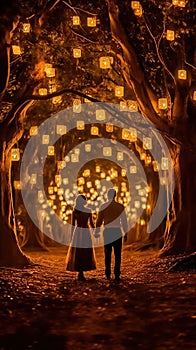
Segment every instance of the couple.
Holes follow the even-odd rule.
[[[115,201],[116,193],[115,189],[108,189],[108,201],[100,207],[96,224],[96,229],[93,222],[91,209],[86,207],[86,197],[83,195],[79,195],[76,200],[76,204],[73,212],[72,219],[71,244],[68,250],[66,271],[78,271],[78,280],[85,280],[84,271],[87,271],[96,269],[96,263],[94,251],[92,244],[90,229],[91,227],[93,229],[95,237],[99,237],[99,231],[101,226],[104,225],[104,229],[103,233],[104,239],[105,267],[105,274],[107,279],[109,280],[111,275],[111,259],[112,247],[114,247],[115,261],[114,273],[115,275],[115,280],[120,280],[121,251],[122,249],[122,233],[121,228],[123,229],[125,242],[127,239],[127,234],[128,228],[127,221],[123,205]]]

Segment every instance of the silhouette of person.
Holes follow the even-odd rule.
[[[127,241],[127,235],[128,227],[127,220],[123,205],[119,203],[115,200],[116,195],[116,191],[112,188],[108,190],[108,201],[101,206],[97,218],[95,234],[97,234],[103,224],[104,228],[103,234],[104,240],[105,267],[105,274],[107,279],[109,280],[111,275],[111,260],[112,248],[114,248],[115,264],[114,269],[115,279],[120,281],[120,276],[121,272],[120,270],[121,262],[122,240],[122,229],[124,234],[124,240]]]
[[[78,195],[72,216],[71,242],[68,251],[67,255],[67,259],[66,270],[71,271],[78,271],[78,280],[85,280],[84,271],[87,271],[96,269],[96,263],[94,249],[92,243],[91,233],[90,229],[95,227],[93,222],[91,209],[87,208],[86,205],[87,203],[85,195]]]

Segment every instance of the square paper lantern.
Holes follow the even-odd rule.
[[[120,111],[128,111],[128,109],[127,102],[125,101],[120,101]]]
[[[90,175],[90,169],[85,169],[83,173],[84,178],[85,177],[89,177]]]
[[[63,178],[63,184],[66,185],[69,183],[69,179],[67,178]]]
[[[133,100],[127,100],[127,103],[129,111],[133,112],[137,112],[138,110],[138,106],[137,101]]]
[[[52,103],[54,104],[58,104],[62,102],[62,96],[57,96],[52,98]]]
[[[96,27],[96,17],[87,17],[87,26],[90,27]]]
[[[47,95],[47,89],[45,88],[40,88],[39,91],[39,95]]]
[[[152,139],[149,137],[143,137],[143,147],[145,150],[149,150],[152,149]]]
[[[186,0],[178,0],[178,6],[181,7],[185,7],[186,5]]]
[[[130,174],[134,174],[137,173],[137,167],[135,165],[131,165],[133,166],[130,166]]]
[[[48,155],[50,156],[54,156],[55,152],[54,146],[48,146]]]
[[[56,132],[58,135],[62,135],[66,134],[67,128],[65,125],[56,125]]]
[[[58,185],[60,185],[62,181],[61,175],[55,175],[55,183]]]
[[[71,162],[74,163],[79,162],[79,155],[77,154],[72,154],[71,157]]]
[[[32,126],[30,129],[30,136],[37,135],[38,133],[38,126]]]
[[[121,176],[125,177],[126,175],[126,169],[121,169]]]
[[[130,138],[130,131],[128,129],[124,129],[123,127],[122,132],[122,139],[127,140],[131,139]]]
[[[42,136],[42,144],[49,144],[49,135],[46,135],[46,134]]]
[[[78,16],[73,16],[73,25],[80,25],[80,17]]]
[[[55,77],[55,68],[49,67],[47,68],[45,68],[45,70],[46,76],[50,78]]]
[[[175,39],[175,32],[172,30],[167,30],[166,35],[167,40],[172,41]]]
[[[168,108],[167,98],[159,98],[158,101],[158,107],[159,109],[163,109],[164,110]]]
[[[20,55],[21,54],[21,50],[20,46],[16,45],[12,45],[12,50],[14,55]]]
[[[121,161],[122,159],[123,161],[123,152],[117,152],[117,160]]]
[[[124,86],[116,86],[115,89],[115,96],[119,97],[123,97],[124,95]]]
[[[135,9],[133,10],[140,8],[140,2],[138,1],[131,1],[131,5],[132,9]]]
[[[134,128],[129,128],[130,134],[130,141],[132,142],[136,142],[137,140],[137,130]]]
[[[21,189],[21,185],[20,181],[18,181],[14,180],[14,187],[16,190],[20,190]]]
[[[106,124],[106,131],[109,132],[113,132],[113,125],[111,124]]]
[[[77,122],[77,127],[76,125],[77,130],[84,130],[85,129],[85,125],[84,121],[80,120],[78,121]]]
[[[100,121],[106,120],[105,119],[105,110],[99,109],[100,110],[96,110],[96,119]]]
[[[182,80],[186,80],[187,78],[187,71],[185,70],[178,70],[178,78]]]
[[[23,25],[22,29],[24,33],[29,33],[30,31],[30,27],[31,29],[30,23],[23,23]]]
[[[111,68],[111,58],[108,56],[102,56],[104,57],[100,57],[99,60],[100,68],[104,69],[108,69]]]
[[[97,165],[95,169],[96,172],[99,173],[101,169],[100,170],[100,166]]]
[[[91,144],[85,144],[85,151],[87,152],[91,152]]]
[[[159,170],[159,165],[157,161],[153,161],[152,164],[153,164],[153,168],[154,172],[158,172]]]
[[[20,159],[20,149],[18,148],[12,148],[11,151],[11,160],[14,161],[19,161]]]
[[[94,126],[92,127],[91,128],[91,135],[98,135],[99,134],[99,130],[98,127]]]
[[[80,99],[74,99],[73,102],[73,112],[76,113],[80,113],[82,108],[81,101]]]
[[[112,148],[110,147],[103,147],[103,155],[106,156],[112,156]]]
[[[162,157],[161,162],[161,169],[164,170],[168,170],[168,158],[166,157]]]
[[[81,56],[81,49],[75,49],[77,48],[73,49],[73,57],[76,58],[80,58]]]
[[[85,179],[83,177],[79,177],[81,178],[78,178],[78,185],[84,185],[85,183]]]

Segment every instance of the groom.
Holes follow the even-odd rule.
[[[111,271],[111,260],[112,248],[114,248],[115,261],[114,272],[115,276],[115,280],[120,280],[120,272],[121,274],[120,268],[121,262],[122,240],[122,229],[124,234],[124,240],[127,241],[127,233],[128,229],[127,220],[124,208],[124,206],[115,200],[116,196],[116,191],[113,189],[108,189],[108,201],[101,206],[99,211],[97,220],[96,225],[96,234],[99,231],[101,226],[104,225],[103,237],[104,235],[104,242],[105,264],[105,273],[108,280],[110,279]]]

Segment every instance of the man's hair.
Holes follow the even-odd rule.
[[[107,195],[108,195],[108,199],[112,199],[116,197],[116,190],[115,190],[111,188],[110,190],[109,188]]]

